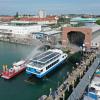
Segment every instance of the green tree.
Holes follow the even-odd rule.
[[[61,17],[58,19],[58,23],[65,23],[66,22],[66,18]]]
[[[99,18],[96,22],[96,24],[100,25],[100,20]]]
[[[17,11],[15,17],[16,18],[18,18],[19,17],[19,13]]]
[[[57,23],[60,24],[69,24],[70,22],[70,18],[66,18],[61,16],[58,20]]]

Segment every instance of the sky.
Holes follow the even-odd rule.
[[[36,15],[39,10],[41,9],[45,10],[47,14],[54,14],[52,15],[57,14],[98,14],[96,15],[100,14],[100,0],[0,0],[0,15],[15,15],[17,11],[18,12],[20,13],[18,14],[29,14]]]

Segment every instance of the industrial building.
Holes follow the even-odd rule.
[[[7,24],[4,24],[0,25],[0,35],[5,35],[9,33],[11,35],[13,36],[11,37],[22,37],[22,38],[27,36],[34,32],[40,32],[41,30],[41,25],[19,25],[21,26],[17,25],[11,25]]]
[[[36,32],[40,32],[41,30],[41,25],[17,25],[5,24],[1,24],[0,27],[0,40],[2,41],[6,41],[14,43],[25,44],[31,45],[33,42],[33,34],[32,33]]]

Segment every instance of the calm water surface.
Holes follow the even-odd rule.
[[[71,69],[72,64],[69,62],[67,63],[62,65],[54,71],[47,76],[40,80],[33,77],[33,81],[32,83],[24,81],[30,77],[24,72],[14,78],[10,80],[5,80],[2,78],[0,78],[0,100],[37,100],[41,95],[46,94],[48,95],[49,93],[50,88],[52,88],[52,90],[56,89],[57,86],[63,81],[66,76],[67,71],[71,71],[72,67]],[[5,42],[0,42],[0,69],[2,69],[2,64],[8,64],[10,67],[12,63],[18,61],[23,58],[27,57],[30,53],[35,47],[33,45],[32,47],[30,46],[14,44],[12,44]]]

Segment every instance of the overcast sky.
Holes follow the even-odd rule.
[[[46,10],[46,11],[49,15],[50,13],[53,14],[67,14],[71,13],[70,14],[74,13],[78,14],[79,13],[96,14],[100,14],[100,0],[0,0],[0,15],[15,15],[16,12],[19,12],[21,14],[36,14],[38,10],[42,9]]]

